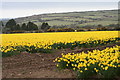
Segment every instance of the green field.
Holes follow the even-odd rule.
[[[42,26],[40,25],[44,22],[46,22],[51,26],[57,26],[55,27],[64,26],[68,26],[72,28],[76,26],[83,27],[87,25],[96,25],[96,26],[100,24],[104,26],[106,26],[112,24],[117,24],[118,22],[118,10],[103,10],[99,11],[93,11],[77,12],[73,12],[61,13],[57,13],[43,14],[30,16],[26,17],[18,18],[15,19],[17,23],[22,24],[22,23],[26,23],[30,21],[33,22],[39,26]],[[6,23],[6,21],[3,22]]]
[[[82,26],[81,27],[83,26],[90,25],[97,25],[102,24],[104,26],[111,24],[117,24],[119,22],[117,21],[99,21],[95,22],[91,22],[82,24],[78,24],[78,26]]]

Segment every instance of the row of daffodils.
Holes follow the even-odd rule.
[[[28,33],[24,34],[26,33],[20,34],[2,34],[0,35],[2,38],[2,44],[0,45],[2,54],[4,56],[14,55],[21,52],[26,51],[30,53],[41,53],[39,52],[45,53],[49,53],[54,49],[58,49],[69,48],[74,49],[76,47],[82,48],[85,47],[95,47],[99,45],[105,45],[111,43],[115,43],[119,41],[120,39],[120,37],[118,35],[118,31],[91,31],[89,32],[69,32],[47,33]]]
[[[66,68],[71,69],[77,72],[79,78],[88,78],[90,76],[97,76],[98,79],[98,77],[101,78],[113,78],[118,75],[120,74],[120,46],[116,46],[118,45],[115,46],[110,48],[107,48],[101,51],[99,50],[88,51],[87,53],[83,52],[79,53],[74,54],[76,53],[72,53],[64,54],[62,52],[62,57],[59,58],[59,57],[54,60],[54,62],[57,62],[57,67],[64,69]]]

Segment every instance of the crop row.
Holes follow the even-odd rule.
[[[39,43],[32,45],[27,45],[29,44],[25,45],[15,45],[18,43],[16,43],[12,45],[1,47],[1,51],[4,58],[4,56],[16,55],[18,53],[19,55],[20,52],[24,52],[25,51],[31,53],[41,53],[39,52],[46,53],[50,53],[53,51],[51,50],[58,49],[62,49],[69,48],[74,49],[76,47],[82,48],[91,47],[95,47],[101,45],[99,46],[105,45],[111,43],[115,43],[119,41],[120,39],[120,38],[111,38],[109,39],[101,40],[97,40],[89,39],[86,41],[78,41],[72,42],[68,43],[70,42],[66,43],[68,42],[64,43],[60,42],[51,44],[52,45],[47,44],[49,45],[41,45],[41,43]]]

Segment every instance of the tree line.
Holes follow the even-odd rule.
[[[3,23],[0,25],[4,26],[2,28],[2,32],[5,33],[17,33],[32,32],[38,32],[36,33],[43,32],[72,32],[76,31],[74,32],[78,31],[76,32],[83,31],[109,31],[116,30],[120,30],[120,28],[119,24],[110,24],[106,26],[103,26],[102,24],[96,25],[98,26],[92,25],[87,25],[82,27],[78,26],[71,28],[69,27],[68,29],[67,26],[57,28],[57,26],[54,27],[52,26],[53,27],[49,26],[50,25],[46,22],[43,22],[41,26],[38,27],[37,25],[32,22],[29,21],[28,23],[17,24],[15,20],[14,19],[10,19],[5,25]]]
[[[38,26],[32,22],[29,21],[28,23],[22,23],[21,25],[16,23],[17,22],[13,19],[11,19],[4,25],[2,22],[2,26],[4,26],[3,29],[4,32],[11,31],[17,31],[15,32],[24,31],[30,31],[39,30]],[[49,24],[45,22],[44,21],[40,27],[41,30],[45,31],[51,27],[50,25],[49,27]]]

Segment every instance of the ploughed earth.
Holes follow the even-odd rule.
[[[76,73],[74,71],[67,69],[65,69],[61,70],[56,67],[56,63],[52,61],[56,58],[61,56],[61,52],[62,53],[66,54],[70,52],[71,53],[79,53],[83,51],[85,51],[85,52],[89,50],[90,51],[94,50],[95,49],[103,50],[104,49],[107,47],[111,47],[117,45],[115,44],[108,44],[110,45],[101,46],[90,48],[83,48],[79,49],[77,48],[73,50],[69,49],[54,50],[53,53],[32,53],[32,54],[25,52],[23,52],[19,55],[14,55],[10,57],[6,57],[2,58],[2,78],[76,78]]]

